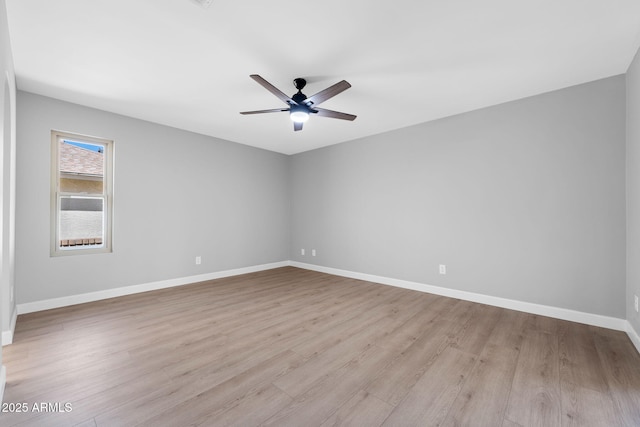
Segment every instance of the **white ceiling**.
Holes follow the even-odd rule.
[[[315,0],[214,0],[208,10],[191,0],[6,0],[18,89],[287,154],[296,153],[626,72],[640,42],[640,0],[392,0]],[[310,95],[345,78],[353,87],[324,103],[321,107],[359,115],[354,122],[312,116],[302,132],[294,132],[287,113],[242,116],[238,112],[287,106],[248,77],[256,72],[289,95],[295,92],[292,79],[303,76],[309,80],[305,93]]]

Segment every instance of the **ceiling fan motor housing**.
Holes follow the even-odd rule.
[[[303,104],[303,103],[307,98],[307,96],[303,94],[303,93],[299,91],[291,97],[292,100],[299,104]]]

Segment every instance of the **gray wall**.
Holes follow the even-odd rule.
[[[17,167],[16,275],[18,303],[23,303],[157,281],[287,260],[289,248],[289,225],[288,158],[283,155],[19,91],[17,102],[17,130],[18,134]],[[50,183],[50,133],[52,129],[113,139],[115,148],[113,253],[52,258],[49,253]],[[194,258],[202,256],[202,265],[195,265]]]
[[[640,54],[637,54],[626,75],[627,99],[627,150],[626,155],[627,189],[627,260],[626,317],[636,332],[640,335],[640,317],[634,308],[634,295],[640,296],[640,118]]]
[[[625,76],[619,76],[289,157],[23,92],[18,93],[18,148],[17,253],[16,276],[19,304],[34,301],[278,261],[293,260],[621,318],[626,316],[625,296]],[[116,144],[114,253],[55,258],[49,257],[49,135],[51,128],[114,139]],[[438,275],[438,264],[447,264],[448,275]],[[204,257],[202,266],[193,265],[196,254]],[[300,256],[299,248],[307,249],[307,256]]]
[[[291,162],[292,212],[291,258],[297,261],[535,303],[621,318],[625,318],[625,79],[622,75],[346,143],[295,155]],[[438,275],[438,263],[447,265],[447,275]],[[310,249],[317,249],[317,257],[310,256]],[[300,248],[305,248],[308,254],[301,257]]]

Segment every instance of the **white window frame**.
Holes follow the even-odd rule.
[[[109,139],[83,135],[60,131],[51,130],[51,227],[50,252],[51,256],[62,256],[86,254],[112,253],[113,220],[113,185],[114,141]],[[104,161],[103,190],[102,194],[64,192],[60,191],[59,150],[59,143],[62,139],[76,142],[104,146]],[[61,199],[69,196],[78,196],[95,197],[103,199],[103,222],[104,236],[102,245],[98,247],[94,246],[86,246],[60,247],[60,239],[59,218]]]

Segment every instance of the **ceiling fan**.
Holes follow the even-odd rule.
[[[250,77],[288,105],[288,108],[281,108],[262,110],[241,112],[240,114],[246,115],[279,112],[289,112],[292,121],[294,125],[294,131],[298,131],[302,130],[304,124],[312,114],[320,116],[345,120],[353,121],[357,116],[349,114],[316,107],[321,103],[337,95],[352,86],[347,81],[343,80],[309,97],[302,93],[302,89],[306,86],[307,81],[303,78],[297,78],[293,81],[298,92],[291,97],[289,97],[270,83],[260,76],[253,73]]]

